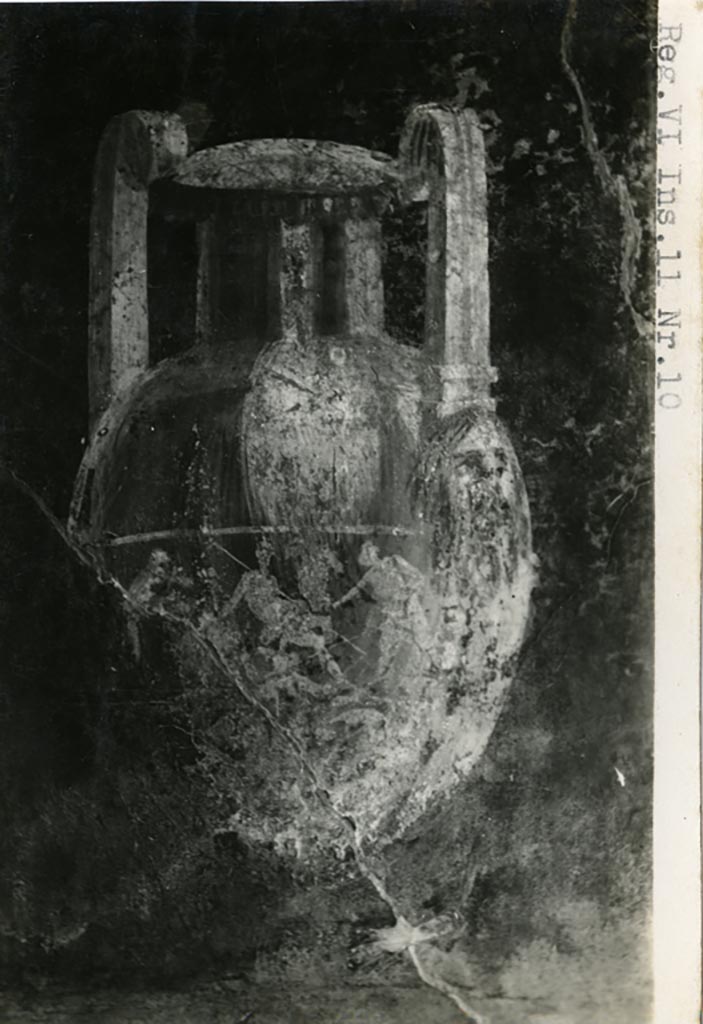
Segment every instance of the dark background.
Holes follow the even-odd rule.
[[[169,644],[160,634],[142,637],[142,658],[135,660],[129,622],[114,596],[64,543],[46,511],[65,521],[87,429],[87,255],[92,159],[107,119],[130,108],[175,110],[195,101],[207,104],[213,118],[203,145],[246,137],[293,136],[328,138],[396,153],[399,129],[412,102],[433,100],[472,105],[482,114],[489,159],[493,360],[501,374],[494,393],[524,469],[541,572],[519,678],[487,754],[467,787],[422,835],[392,852],[390,872],[427,911],[460,904],[472,923],[462,951],[487,990],[508,991],[517,963],[527,963],[532,982],[558,1006],[565,977],[612,1021],[634,1022],[647,997],[646,930],[649,895],[651,744],[651,231],[654,6],[589,0],[573,10],[569,36],[564,3],[495,1],[474,3],[164,4],[3,5],[0,74],[3,191],[0,444],[3,458],[0,555],[0,769],[2,776],[0,935],[5,980],[16,986],[165,984],[210,972],[244,971],[256,953],[273,961],[287,949],[329,945],[328,976],[349,980],[344,948],[352,918],[382,913],[359,889],[324,901],[314,928],[304,913],[287,931],[273,926],[283,893],[310,885],[244,849],[229,849],[209,834],[206,789],[178,736],[184,725],[169,708]],[[390,213],[386,278],[389,330],[406,341],[417,337],[423,299],[417,225]],[[565,54],[582,84],[606,170],[598,172],[588,148],[581,103],[563,63]],[[163,889],[164,864],[190,842],[194,861],[186,878]],[[169,303],[163,274],[151,290],[153,305]],[[629,200],[615,197],[618,175]]]

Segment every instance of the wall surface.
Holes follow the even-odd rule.
[[[192,111],[202,102],[212,114],[201,145],[252,137],[328,138],[395,154],[406,110],[417,100],[469,105],[479,112],[488,154],[492,359],[501,374],[493,392],[520,459],[529,497],[539,577],[516,681],[487,751],[467,782],[390,849],[379,867],[398,905],[414,923],[454,912],[467,922],[463,931],[423,948],[423,970],[492,1024],[643,1024],[647,1017],[651,806],[651,242],[653,67],[648,43],[655,33],[653,4],[511,2],[466,3],[3,5],[0,68],[3,194],[2,326],[0,628],[3,669],[0,724],[0,943],[3,984],[11,992],[2,1020],[62,1020],[460,1021],[457,1001],[425,984],[406,952],[380,952],[366,941],[372,930],[393,926],[393,916],[351,858],[309,868],[215,828],[228,797],[218,772],[227,752],[198,734],[219,683],[194,696],[176,662],[174,624],[134,616],[116,588],[96,576],[90,553],[74,549],[62,530],[87,431],[87,266],[91,167],[100,134],[111,115],[134,108]],[[420,222],[394,209],[386,219],[385,279],[388,330],[411,345],[419,342],[423,292]],[[163,353],[183,347],[189,311],[164,270],[153,278],[154,343]]]

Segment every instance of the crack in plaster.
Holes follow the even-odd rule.
[[[50,524],[63,542],[82,564],[93,572],[99,584],[115,590],[128,610],[138,618],[158,617],[170,623],[186,628],[199,647],[228,682],[232,683],[240,694],[290,746],[311,782],[314,793],[326,811],[338,821],[349,835],[355,860],[361,874],[371,885],[379,897],[390,909],[395,919],[395,929],[412,935],[416,931],[400,912],[397,904],[378,875],[370,865],[363,849],[364,838],[354,820],[339,811],[311,765],[307,760],[295,735],[278,721],[268,708],[258,700],[231,670],[215,644],[203,635],[189,620],[162,609],[147,609],[131,595],[111,573],[106,573],[97,556],[89,547],[76,541],[39,494],[7,465],[0,465],[0,469],[35,506]],[[421,954],[418,950],[419,941],[401,945],[408,955],[421,981],[453,1001],[472,1024],[487,1024],[482,1018],[468,1006],[456,987],[447,982],[427,964],[423,964]],[[433,940],[425,937],[424,942]]]
[[[467,1018],[470,1024],[488,1024],[488,1022],[469,1007],[460,994],[456,987],[447,982],[427,966],[422,964],[417,946],[408,947],[409,955],[418,975],[423,982],[451,999]]]
[[[637,281],[637,266],[642,247],[642,226],[636,214],[633,200],[630,194],[624,175],[613,172],[600,147],[589,103],[571,60],[573,28],[578,12],[578,0],[569,0],[565,15],[560,42],[560,55],[563,69],[577,96],[581,112],[583,141],[594,168],[596,177],[604,192],[616,201],[623,223],[619,282],[621,294],[639,336],[648,342],[651,338],[651,320],[637,309],[634,300]]]

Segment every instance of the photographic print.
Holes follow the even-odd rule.
[[[656,271],[663,272],[657,173],[658,81],[657,10],[652,0],[508,0],[341,3],[154,3],[6,4],[0,9],[3,191],[2,632],[0,942],[3,1021],[300,1024],[644,1024],[651,1019],[654,653],[654,446],[656,330],[676,329],[675,307],[656,306]]]

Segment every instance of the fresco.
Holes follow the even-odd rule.
[[[479,3],[5,5],[1,56],[5,193],[3,295],[3,664],[0,956],[6,1020],[336,1022],[481,1021],[485,1024],[633,1024],[648,1019],[652,746],[652,575],[651,364],[654,8],[507,1]]]

